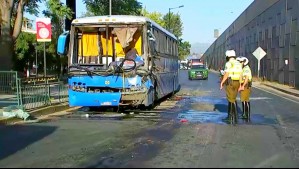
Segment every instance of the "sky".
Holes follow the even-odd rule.
[[[171,13],[172,12],[180,14],[183,24],[183,40],[188,41],[192,44],[197,43],[211,43],[215,40],[214,35],[214,29],[218,29],[221,34],[245,9],[255,0],[137,0],[145,7],[147,11],[152,12],[159,12],[164,15],[168,13],[169,8],[175,8],[177,9],[171,9]],[[76,0],[77,6],[76,12],[78,17],[82,15],[86,11],[85,4],[83,4],[82,0]],[[177,7],[183,5],[185,6],[181,8],[176,8]],[[65,0],[61,1],[65,3]],[[41,8],[45,8],[42,5]]]
[[[182,38],[192,44],[197,43],[211,43],[215,40],[214,35],[214,29],[219,29],[220,33],[221,33],[242,13],[254,0],[139,0],[146,8],[150,12],[156,11],[165,14],[169,12],[169,8],[174,8],[179,6],[184,5],[184,7],[170,10],[171,12],[180,13],[183,24],[183,34]]]

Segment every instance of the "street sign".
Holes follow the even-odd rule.
[[[260,62],[262,58],[266,55],[266,52],[260,47],[258,47],[252,54],[257,58],[258,62],[258,79],[260,75],[259,76],[260,72]]]
[[[51,19],[49,18],[38,18],[36,19],[36,23],[37,35],[36,33],[37,42],[44,42],[44,77],[46,77],[46,70],[47,72],[46,65],[46,47],[45,43],[47,42],[51,42],[51,33],[52,35],[51,28]]]
[[[258,47],[252,54],[259,60],[261,60],[266,54],[266,52],[260,47]]]
[[[51,19],[49,18],[37,18],[36,21],[36,26],[37,32],[36,37],[38,42],[51,42],[51,33],[52,35],[51,28]]]

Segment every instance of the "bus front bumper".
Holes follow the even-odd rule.
[[[119,106],[119,105],[121,98],[121,93],[87,93],[79,92],[69,91],[69,104],[71,107],[76,106],[86,106],[90,107],[107,106]]]

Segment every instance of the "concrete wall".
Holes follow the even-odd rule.
[[[299,88],[299,21],[299,0],[255,0],[220,36],[209,48],[204,55],[205,58],[211,68],[218,69],[224,66],[225,60],[225,51],[228,49],[236,49],[237,55],[246,57],[250,60],[250,64],[254,75],[257,75],[257,59],[252,54],[258,46],[262,47],[268,54],[261,60],[261,67],[260,76],[272,81],[276,81],[280,83],[285,84]],[[288,65],[284,64],[287,59]]]

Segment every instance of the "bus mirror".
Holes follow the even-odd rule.
[[[69,31],[65,32],[59,36],[57,46],[57,54],[59,55],[66,56],[68,52],[68,48],[70,36],[69,32],[67,32]]]
[[[153,38],[149,38],[150,41],[155,41],[155,39]]]
[[[153,33],[151,32],[153,31],[148,30],[147,32],[149,37],[149,41],[156,41],[156,39]]]

